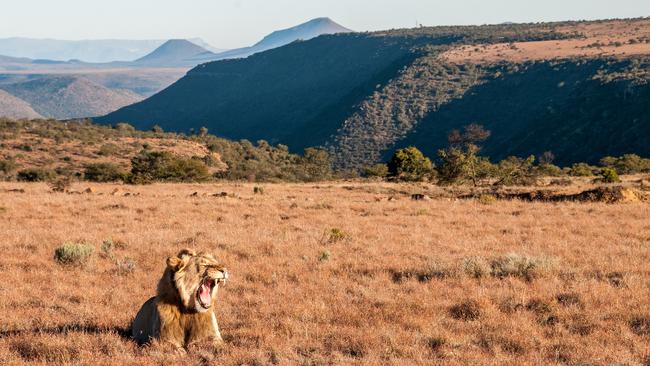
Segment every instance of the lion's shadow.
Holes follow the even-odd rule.
[[[121,338],[128,341],[134,341],[131,335],[131,327],[121,327],[117,326],[111,327],[88,324],[71,323],[47,327],[37,327],[22,329],[0,330],[0,339],[5,338],[33,334],[37,335],[40,334],[58,334],[65,335],[77,333],[92,334],[116,334]]]

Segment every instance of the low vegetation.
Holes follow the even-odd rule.
[[[0,232],[0,247],[13,254],[0,264],[5,280],[0,299],[0,356],[5,363],[142,364],[183,363],[200,364],[516,364],[520,365],[643,364],[648,353],[648,312],[647,231],[648,203],[608,204],[597,202],[530,203],[523,200],[500,200],[484,206],[473,200],[450,200],[454,191],[473,187],[441,187],[430,183],[340,182],[321,184],[264,184],[265,194],[253,193],[259,183],[170,184],[140,185],[73,183],[69,190],[92,189],[83,195],[52,194],[49,185],[42,183],[0,182],[3,228]],[[232,279],[219,292],[217,315],[226,345],[216,352],[198,343],[181,356],[158,344],[140,348],[128,338],[130,323],[141,304],[153,295],[167,256],[186,246],[215,252],[232,272]],[[410,196],[418,193],[433,199],[416,201]]]
[[[94,251],[93,247],[87,244],[81,243],[67,242],[55,249],[54,256],[55,260],[64,265],[81,266],[87,264],[91,257]]]

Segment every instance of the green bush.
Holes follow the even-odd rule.
[[[367,166],[364,170],[364,176],[370,178],[383,178],[387,177],[389,173],[388,166],[385,164],[375,164],[375,165],[368,167]]]
[[[620,157],[606,157],[601,160],[601,164],[605,167],[609,168],[614,169],[621,174],[631,174],[646,173],[650,172],[650,159],[646,159],[634,154],[627,154]]]
[[[564,173],[563,172],[561,168],[553,164],[549,163],[544,163],[537,166],[537,174],[541,176],[554,177],[560,176]]]
[[[54,171],[46,169],[34,168],[22,170],[17,173],[17,178],[19,181],[30,182],[42,182],[52,180],[56,175]]]
[[[600,181],[606,183],[617,183],[621,181],[619,176],[616,170],[612,168],[602,168],[600,174]]]
[[[116,164],[110,163],[94,163],[86,165],[84,172],[84,178],[89,181],[98,182],[112,182],[116,181],[125,180],[127,175],[125,171],[121,167]]]
[[[574,176],[593,176],[595,171],[598,169],[585,163],[574,163],[569,170],[569,175]]]
[[[210,176],[207,166],[202,160],[181,157],[165,151],[154,151],[142,150],[139,154],[132,159],[132,170],[128,180],[132,183],[141,184],[151,183],[157,181],[184,182],[199,182],[208,180]]]
[[[533,185],[537,182],[538,172],[533,165],[535,157],[531,155],[526,159],[512,156],[498,162],[496,175],[498,179],[495,185],[504,185],[508,186],[517,185]]]
[[[120,151],[120,147],[115,144],[111,143],[106,143],[108,144],[103,144],[98,151],[97,154],[103,156],[111,156],[115,154]]]
[[[14,171],[18,168],[18,164],[12,159],[3,159],[5,160],[0,160],[0,176],[8,177],[13,174]]]
[[[67,242],[60,247],[55,250],[54,259],[58,262],[65,265],[70,265],[79,266],[87,264],[94,250],[92,246],[86,244]]]
[[[421,181],[431,174],[433,169],[433,165],[430,159],[424,156],[420,150],[415,147],[407,147],[409,148],[400,149],[395,152],[388,164],[388,171],[390,176],[398,180],[411,181]]]

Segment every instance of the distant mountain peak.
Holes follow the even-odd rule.
[[[327,34],[348,33],[353,31],[335,22],[331,19],[327,17],[319,17],[293,27],[276,31],[263,38],[263,39],[252,47],[275,48],[287,44],[299,39],[304,40],[308,40],[323,35]]]
[[[178,63],[182,63],[192,59],[200,55],[212,54],[213,53],[200,46],[186,39],[170,39],[149,54],[135,61],[136,64],[147,64],[145,65],[158,64],[173,65]]]

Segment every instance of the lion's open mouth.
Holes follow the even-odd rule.
[[[212,300],[212,291],[216,285],[216,281],[208,278],[203,281],[201,285],[197,291],[197,296],[199,303],[203,308],[208,309],[210,308]]]

